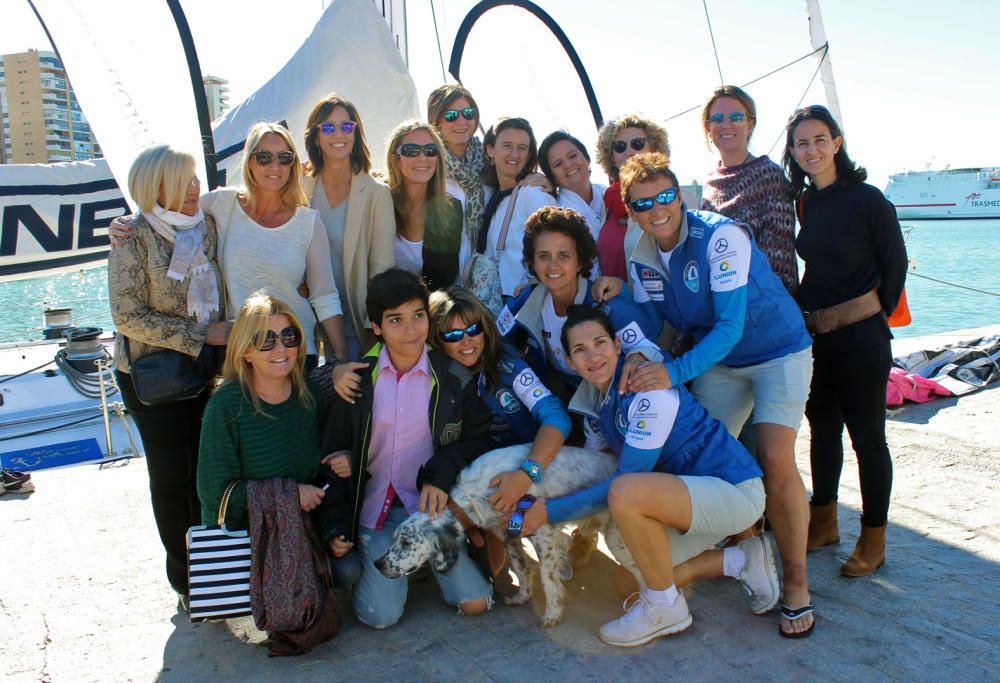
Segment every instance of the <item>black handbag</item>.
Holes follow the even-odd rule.
[[[146,354],[133,361],[131,357],[128,337],[124,337],[124,345],[130,368],[130,376],[137,396],[143,405],[152,406],[195,398],[205,390],[210,376],[199,360],[183,353],[168,349],[163,349]]]

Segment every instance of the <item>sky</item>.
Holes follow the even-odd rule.
[[[1000,30],[1000,1],[975,0],[948,3],[926,0],[826,0],[821,6],[850,154],[869,169],[871,182],[883,188],[890,173],[908,169],[1000,165],[1000,138],[989,133],[1000,99],[994,52]],[[705,146],[696,112],[670,119],[677,113],[701,104],[720,80],[705,15],[707,6],[724,81],[741,85],[811,51],[804,0],[660,0],[618,0],[610,12],[607,0],[536,0],[565,30],[589,72],[605,118],[636,110],[664,124],[670,137],[673,164],[683,183],[706,176],[715,158]],[[519,9],[501,8],[488,14],[472,29],[462,66],[462,80],[478,98],[485,124],[501,115],[524,115],[534,122],[539,139],[555,127],[564,127],[591,145],[597,134],[580,87],[549,33]],[[311,30],[325,4],[320,0],[181,0],[196,42],[203,72],[229,79],[232,104],[248,97],[287,61]],[[814,57],[748,88],[758,105],[758,126],[750,150],[779,158],[783,123],[799,103],[826,102],[819,80],[807,88],[817,64]],[[409,59],[421,96],[442,81],[429,0],[409,0]],[[49,47],[26,0],[1,0],[0,54]],[[446,64],[456,29],[473,2],[469,0],[433,0]],[[142,28],[121,26],[123,32]]]

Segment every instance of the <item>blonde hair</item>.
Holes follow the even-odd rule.
[[[253,368],[243,356],[257,350],[259,342],[267,335],[269,318],[280,315],[285,316],[298,331],[301,341],[290,376],[293,389],[304,409],[313,410],[316,405],[305,381],[305,334],[301,323],[287,304],[272,297],[263,290],[258,290],[249,296],[240,309],[230,333],[222,375],[225,383],[234,382],[239,384],[243,393],[251,402],[255,412],[263,414],[259,397],[253,388]]]
[[[196,174],[196,161],[193,154],[167,145],[157,145],[145,149],[139,153],[129,170],[128,179],[129,192],[141,212],[151,212],[157,203],[161,190],[165,193],[166,205],[162,208],[172,210],[185,198],[188,186]]]
[[[748,121],[756,121],[756,110],[755,103],[751,96],[740,87],[732,85],[724,85],[716,87],[709,99],[703,107],[700,116],[707,146],[710,142],[708,118],[712,107],[719,98],[728,97],[737,100],[746,111]],[[749,130],[748,141],[752,136],[753,130]]]
[[[256,182],[253,177],[251,167],[251,159],[258,146],[267,134],[277,134],[286,144],[295,157],[289,169],[289,179],[281,191],[281,201],[284,206],[291,208],[308,205],[308,201],[304,193],[301,180],[302,172],[299,156],[290,132],[286,127],[279,123],[263,121],[254,124],[249,130],[243,151],[242,172],[243,188],[240,193],[240,197],[245,200],[251,213],[256,210]]]
[[[426,195],[427,204],[436,225],[442,225],[445,221],[445,215],[448,209],[446,186],[446,171],[444,158],[445,150],[443,141],[435,127],[417,120],[409,120],[398,125],[389,136],[386,147],[386,166],[388,170],[388,185],[391,192],[396,213],[396,223],[397,235],[401,232],[405,220],[407,199],[403,185],[404,181],[399,167],[399,149],[405,136],[414,131],[426,131],[430,136],[439,153],[434,159],[435,165],[435,174],[427,184]]]
[[[437,127],[444,112],[450,105],[459,99],[465,98],[476,111],[476,115],[473,125],[474,129],[479,127],[480,119],[480,110],[476,101],[468,89],[459,84],[447,84],[440,86],[430,93],[427,100],[427,117],[430,124]]]
[[[650,182],[658,178],[664,178],[670,181],[675,188],[680,189],[677,177],[669,167],[669,159],[665,154],[655,152],[638,154],[627,161],[621,169],[620,182],[621,195],[624,203],[628,205],[630,200],[629,191],[634,184]]]
[[[647,142],[646,152],[660,152],[669,158],[670,152],[666,130],[654,122],[638,114],[628,114],[605,124],[599,131],[596,148],[596,160],[612,182],[618,180],[620,170],[615,166],[612,146],[615,138],[619,132],[627,128],[639,128],[646,132]]]

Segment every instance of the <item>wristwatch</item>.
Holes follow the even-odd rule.
[[[541,483],[542,477],[542,466],[534,460],[526,459],[520,464],[519,469],[524,472],[529,476],[533,483]]]

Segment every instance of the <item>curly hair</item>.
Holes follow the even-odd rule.
[[[596,158],[597,162],[605,172],[611,182],[618,180],[620,170],[614,164],[612,145],[619,132],[630,127],[639,128],[645,131],[647,136],[647,151],[663,153],[669,158],[670,152],[667,134],[664,128],[652,121],[638,114],[629,114],[608,122],[600,129],[597,141]]]
[[[534,277],[538,277],[533,268],[536,241],[539,235],[548,232],[564,234],[573,240],[580,269],[579,274],[589,279],[593,266],[598,255],[597,246],[584,217],[572,209],[561,207],[548,206],[537,210],[527,219],[523,241],[523,263],[530,274]]]
[[[674,187],[679,188],[680,186],[676,176],[669,167],[669,159],[666,155],[658,153],[644,153],[635,156],[624,165],[621,171],[621,194],[623,202],[628,206],[629,202],[629,191],[634,184],[650,182],[658,178],[665,178],[671,181]]]

